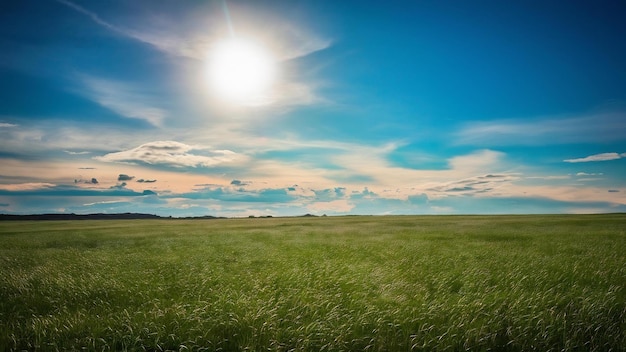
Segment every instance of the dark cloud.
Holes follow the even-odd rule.
[[[7,203],[0,203],[0,207],[7,207],[11,205]]]
[[[97,179],[95,178],[91,178],[90,180],[76,179],[74,179],[74,183],[78,183],[93,184],[97,184],[99,183]]]
[[[145,195],[157,195],[157,193],[153,191],[149,190],[144,190],[142,194]]]
[[[451,193],[457,195],[469,195],[481,193],[487,193],[493,190],[497,185],[513,181],[517,179],[517,176],[506,174],[488,174],[486,175],[478,176],[442,184],[428,189],[431,191],[446,193]]]
[[[114,186],[111,186],[110,189],[126,189],[124,188],[128,185],[127,184],[126,182],[122,182],[121,184],[118,184]]]
[[[230,184],[232,185],[239,186],[245,186],[250,184],[249,182],[245,182],[240,180],[234,179],[236,180],[232,180]]]
[[[134,176],[130,176],[126,174],[119,174],[118,179],[118,181],[129,181],[135,178]]]
[[[144,183],[153,183],[157,181],[156,179],[153,180],[139,179],[135,182]]]
[[[97,168],[94,167],[81,167],[77,169],[86,170],[93,170]]]
[[[202,188],[211,187],[221,187],[221,185],[217,184],[213,184],[208,183],[204,184],[194,184],[194,187],[204,187]]]
[[[613,189],[609,189],[608,192],[612,193],[616,193],[621,191],[619,190]]]

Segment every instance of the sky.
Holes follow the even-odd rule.
[[[224,216],[228,217],[318,215],[596,213],[626,212],[626,20],[626,1],[453,1],[185,0],[92,1],[86,0],[24,0],[0,2],[0,214],[139,212],[167,216]]]

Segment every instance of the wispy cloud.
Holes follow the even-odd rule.
[[[491,196],[498,196],[497,188],[500,188],[510,186],[512,182],[521,178],[517,175],[509,174],[488,174],[450,182],[428,189],[428,190],[432,197],[452,196],[458,196],[462,195],[466,196],[471,195],[476,195],[486,193],[490,193]]]
[[[601,176],[604,174],[602,173],[589,173],[583,172],[580,172],[576,173],[576,176]]]
[[[611,113],[593,114],[582,116],[557,118],[553,117],[525,119],[526,120],[512,119],[476,122],[471,122],[462,127],[456,134],[456,143],[464,145],[498,146],[511,145],[539,145],[554,144],[600,142],[604,143],[614,141],[620,141],[626,139],[626,112],[621,111]]]
[[[355,208],[355,204],[346,199],[340,199],[338,200],[329,201],[323,202],[315,202],[307,206],[307,209],[311,210],[312,212],[317,214],[322,212],[343,213],[347,213],[351,211],[351,210]]]
[[[581,158],[569,159],[563,160],[564,162],[573,163],[592,162],[603,161],[618,160],[616,159],[626,158],[626,153],[618,153],[612,152],[610,153],[602,153],[589,156]]]
[[[222,27],[224,23],[215,17],[217,12],[221,17],[221,11],[211,11],[211,7],[196,7],[197,12],[192,11],[184,13],[186,25],[182,26],[179,17],[163,14],[157,16],[143,14],[140,10],[132,24],[114,24],[102,18],[95,12],[68,0],[57,1],[86,16],[98,25],[121,36],[132,39],[149,46],[171,57],[191,59],[197,61],[206,62],[218,43],[226,38]],[[332,44],[332,40],[316,34],[308,30],[300,23],[295,23],[273,12],[264,10],[258,6],[233,5],[230,9],[237,21],[236,28],[237,36],[261,43],[269,49],[284,69],[288,66],[286,62],[326,49]],[[281,77],[270,92],[250,105],[287,107],[313,104],[329,101],[319,96],[316,83],[298,74],[298,70],[282,70]],[[131,102],[135,99],[120,100],[127,92],[113,96],[117,89],[111,89],[95,81],[96,86],[92,87],[102,97],[96,100],[102,105],[129,117],[145,119],[156,125],[164,118],[157,109],[138,109],[126,103],[122,105],[115,103],[119,101]],[[308,67],[306,72],[310,72],[312,67]],[[145,13],[156,12],[152,9]]]
[[[451,168],[457,170],[463,170],[482,171],[487,167],[495,164],[505,156],[505,154],[501,152],[487,149],[483,150],[480,150],[468,155],[458,156],[451,158],[448,162]]]
[[[103,201],[88,203],[83,204],[83,206],[92,207],[90,206],[109,204],[128,204],[128,201],[122,200],[124,201],[116,200],[111,200],[109,201]]]
[[[155,126],[161,126],[168,113],[160,107],[161,101],[154,96],[148,94],[145,90],[127,83],[108,79],[99,78],[88,76],[82,76],[82,81],[87,89],[81,93],[88,96],[88,98],[109,109],[125,117],[144,120]]]
[[[73,2],[66,0],[56,0],[61,3],[76,11],[88,17],[95,23],[104,28],[121,36],[133,39],[152,46],[159,50],[173,55],[196,58],[200,51],[189,47],[189,39],[178,38],[167,35],[168,31],[155,31],[155,30],[143,32],[115,25],[103,19],[95,12],[85,8]],[[192,37],[191,43],[198,43]],[[205,48],[206,44],[200,46]]]
[[[178,18],[169,18],[165,16],[158,16],[152,17],[144,16],[134,23],[132,28],[110,22],[101,18],[97,13],[68,0],[56,0],[59,2],[88,17],[97,24],[120,35],[148,44],[161,51],[170,55],[190,58],[204,61],[207,57],[207,53],[218,36],[223,36],[224,31],[214,27],[224,25],[223,21],[216,21],[215,18],[207,19],[208,15],[215,15],[203,9],[198,13],[186,13],[187,19],[190,23],[182,27]],[[331,46],[332,40],[323,37],[312,33],[301,26],[271,12],[255,7],[231,5],[231,11],[237,19],[236,27],[238,36],[251,37],[265,41],[276,50],[280,60],[289,60],[308,55]],[[272,23],[271,29],[267,25],[268,21]]]
[[[58,0],[56,1],[67,6],[78,12],[83,14],[87,16],[91,19],[96,23],[110,30],[118,33],[123,35],[127,34],[123,30],[113,25],[102,19],[95,13],[86,9],[85,8],[70,1],[64,0]]]
[[[163,165],[173,167],[210,167],[242,161],[246,157],[229,150],[211,150],[207,147],[201,146],[193,146],[174,141],[156,141],[141,145],[133,149],[111,153],[93,158],[99,161],[128,163],[135,164],[140,163],[154,165]]]
[[[92,152],[86,151],[82,151],[78,152],[65,150],[64,152],[70,155],[84,155],[89,154]]]
[[[8,128],[17,127],[18,125],[10,123],[8,123],[0,122],[0,128]]]
[[[9,184],[4,184],[0,185],[0,190],[11,191],[29,191],[36,190],[49,189],[56,186],[50,183],[36,182],[31,183],[27,183]]]

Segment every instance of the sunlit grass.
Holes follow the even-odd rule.
[[[12,222],[0,222],[0,350],[80,350],[194,350],[405,351],[482,350],[519,351],[621,351],[626,345],[626,215],[585,216],[503,216],[270,218],[266,219]]]

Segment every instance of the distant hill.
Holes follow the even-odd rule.
[[[151,214],[135,213],[115,213],[111,214],[105,213],[83,214],[77,214],[71,213],[67,214],[53,213],[51,214],[27,214],[23,215],[9,214],[0,214],[0,221],[21,220],[109,220],[132,219],[186,219],[190,220],[213,219],[224,219],[227,217],[220,217],[208,215],[202,216],[172,217],[171,216],[167,217]],[[252,218],[272,218],[271,214],[266,216],[248,216]],[[304,215],[296,216],[294,217],[318,217],[317,215],[309,214]],[[321,216],[326,216],[325,214]]]
[[[92,214],[77,214],[71,213],[69,214],[38,214],[22,215],[0,214],[0,221],[5,220],[89,220],[91,219],[95,220],[120,219],[164,219],[166,218],[150,214],[132,213],[128,213],[106,214],[102,213]]]

